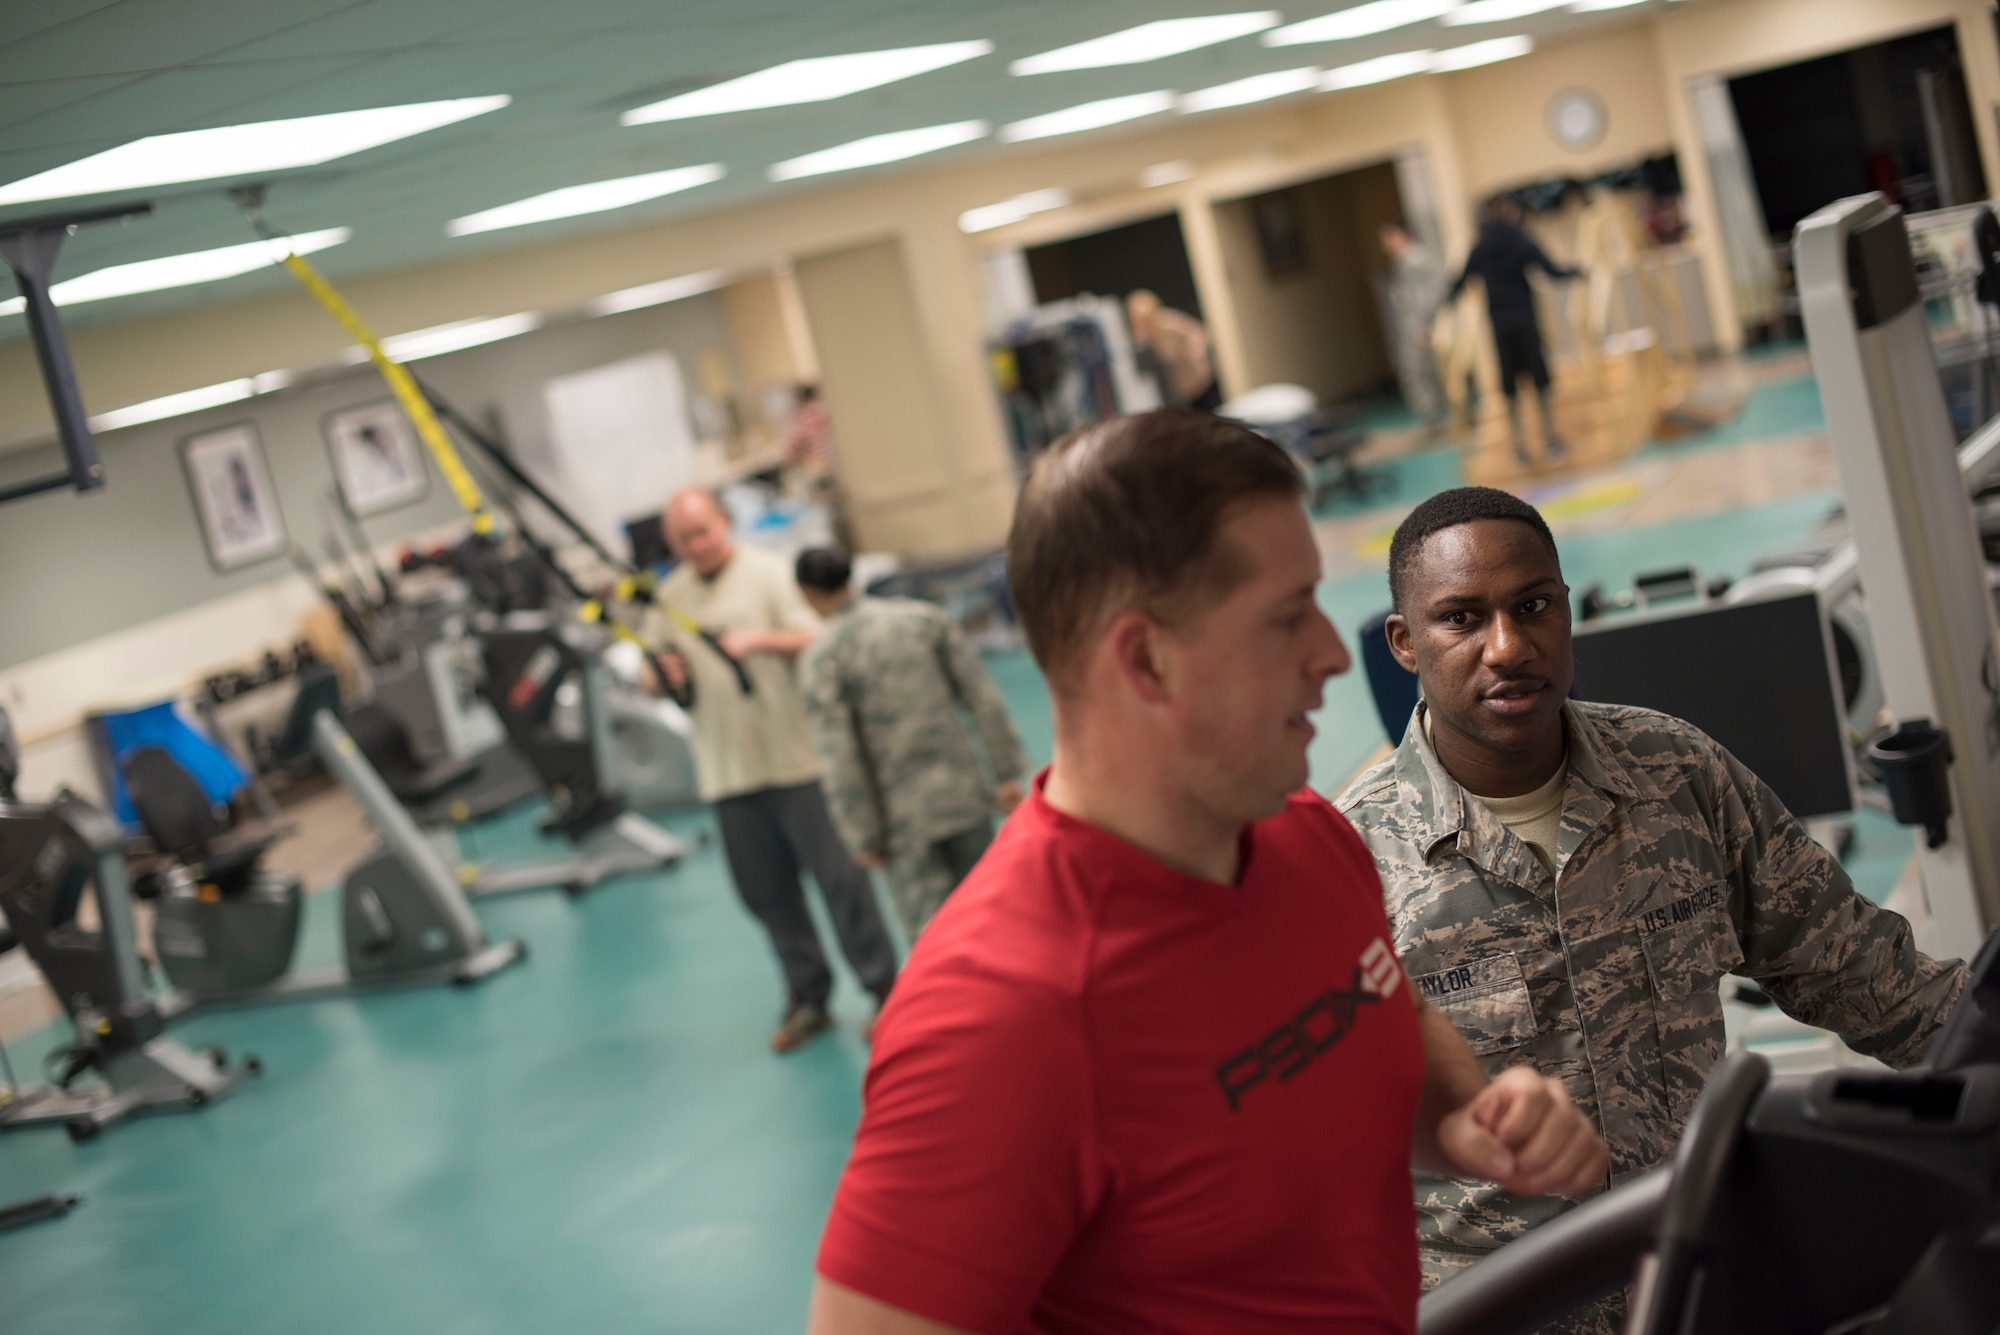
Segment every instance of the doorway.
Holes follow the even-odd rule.
[[[1168,213],[1102,231],[1027,248],[1025,256],[1037,304],[1044,304],[1085,294],[1124,297],[1139,289],[1152,290],[1165,305],[1201,319],[1202,311],[1178,213]]]
[[[1386,161],[1215,205],[1217,228],[1241,339],[1246,382],[1236,392],[1269,383],[1294,383],[1312,390],[1325,405],[1372,395],[1393,387],[1395,374],[1382,291],[1388,268],[1377,237],[1382,224],[1406,220],[1395,163]]]
[[[1955,28],[1947,26],[1729,80],[1728,91],[1746,149],[1765,226],[1774,242],[1787,242],[1800,219],[1837,199],[1877,189],[1912,213],[1985,199],[1987,184],[1979,156]]]

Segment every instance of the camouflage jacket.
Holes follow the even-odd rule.
[[[841,834],[857,852],[899,853],[974,827],[994,812],[993,785],[1021,780],[1026,761],[1000,692],[944,612],[931,604],[905,599],[856,598],[834,613],[800,661],[800,681],[832,811]],[[959,707],[968,711],[984,747],[991,774],[983,772]]]
[[[1725,1049],[1719,982],[1728,973],[1756,979],[1794,1019],[1834,1031],[1857,1049],[1898,1067],[1916,1063],[1965,982],[1965,967],[1918,954],[1907,921],[1859,896],[1836,859],[1810,838],[1769,787],[1693,725],[1643,708],[1570,702],[1565,708],[1570,773],[1553,876],[1496,816],[1448,775],[1423,733],[1421,705],[1397,751],[1365,773],[1336,801],[1378,860],[1402,961],[1424,995],[1452,1020],[1490,1070],[1521,1062],[1563,1079],[1579,1107],[1595,1117],[1610,1150],[1613,1184],[1669,1159],[1696,1097]],[[1418,1176],[1419,1242],[1431,1254],[1490,1250],[1570,1207],[1571,1200],[1515,1197],[1491,1183]]]
[[[1414,241],[1403,253],[1391,261],[1387,283],[1387,292],[1395,334],[1399,338],[1412,339],[1428,328],[1444,302],[1450,281],[1425,247]]]

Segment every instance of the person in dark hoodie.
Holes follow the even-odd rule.
[[[1550,383],[1534,295],[1527,276],[1531,267],[1539,267],[1552,278],[1566,280],[1582,277],[1582,270],[1555,264],[1520,225],[1522,210],[1513,198],[1502,195],[1489,200],[1483,209],[1480,233],[1444,304],[1456,299],[1467,281],[1476,276],[1482,280],[1497,353],[1515,457],[1524,465],[1532,462],[1525,441],[1518,398],[1518,380],[1525,375],[1534,381],[1550,460],[1558,459],[1565,453],[1551,411],[1549,392]]]

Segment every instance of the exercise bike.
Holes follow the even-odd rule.
[[[0,803],[0,911],[68,1014],[75,1035],[72,1045],[61,1053],[49,1087],[13,1088],[0,1108],[0,1129],[60,1122],[75,1141],[91,1139],[108,1126],[140,1111],[199,1107],[224,1096],[262,1067],[254,1055],[233,1066],[220,1048],[194,1053],[163,1034],[178,1009],[156,1002],[146,986],[137,945],[121,832],[106,814],[72,798],[46,805]],[[86,927],[81,909],[94,899],[98,922]],[[99,1085],[73,1088],[88,1072],[101,1077]]]
[[[327,771],[358,801],[380,840],[374,852],[348,875],[340,892],[344,963],[317,971],[291,971],[302,911],[297,879],[261,875],[254,864],[229,868],[227,877],[200,857],[184,857],[160,873],[154,939],[162,968],[178,989],[166,1006],[172,1015],[192,1008],[314,999],[396,987],[479,981],[526,957],[526,945],[518,939],[488,942],[458,881],[328,706],[310,720],[312,748]]]
[[[52,1194],[0,1205],[0,1233],[64,1215],[81,1203],[81,1197],[67,1194]],[[0,956],[17,947],[18,939],[9,928],[0,927]],[[11,741],[4,719],[0,717],[0,747],[6,747]],[[11,1089],[13,1083],[9,1066],[8,1083]]]
[[[1626,1335],[1989,1335],[2000,1327],[2000,933],[1994,934],[1974,961],[1971,980],[1921,1068],[1905,1072],[1839,1071],[1773,1077],[1766,1059],[1749,1052],[1732,1054],[1717,1067],[1670,1165],[1620,1186],[1500,1250],[1424,1297],[1419,1308],[1419,1335],[1526,1335],[1629,1282],[1633,1293]]]
[[[627,809],[625,797],[607,777],[617,771],[619,721],[601,630],[564,622],[547,612],[516,612],[480,623],[477,629],[485,672],[484,688],[515,749],[528,759],[548,792],[552,806],[543,828],[563,835],[573,845],[569,855],[547,861],[517,865],[467,866],[460,876],[468,894],[478,896],[560,886],[574,896],[614,875],[672,868],[689,852],[688,844]],[[692,788],[691,754],[684,737],[676,755],[688,766],[687,779]]]

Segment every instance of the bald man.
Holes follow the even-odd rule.
[[[811,870],[848,963],[880,1004],[893,985],[897,963],[868,879],[838,835],[819,781],[819,767],[795,673],[795,662],[820,625],[800,593],[787,562],[771,553],[735,545],[729,520],[710,492],[691,489],[673,496],[662,517],[664,538],[680,561],[657,591],[657,601],[713,633],[727,655],[741,663],[752,687],[746,694],[727,658],[658,613],[648,627],[648,639],[677,651],[668,668],[692,676],[694,749],[703,798],[713,804],[736,889],[746,908],[764,925],[784,975],[788,998],[770,1045],[780,1053],[796,1048],[827,1028],[831,973],[807,907],[798,870]]]

